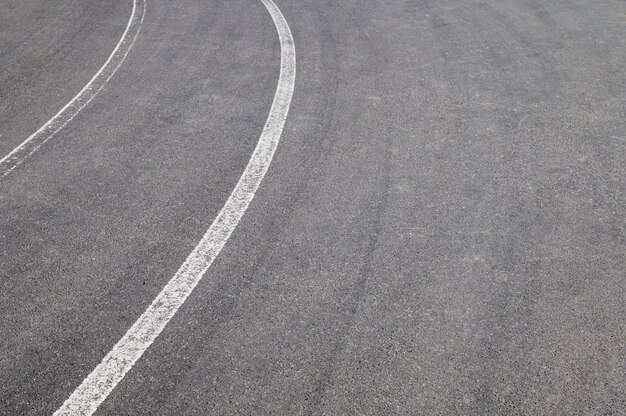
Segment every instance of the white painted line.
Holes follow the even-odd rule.
[[[134,0],[131,14],[125,30],[113,51],[101,68],[71,101],[66,104],[61,110],[18,146],[0,160],[0,178],[7,176],[11,172],[45,143],[53,137],[66,125],[86,106],[90,103],[117,71],[128,54],[136,39],[144,19],[146,6],[145,0]]]
[[[296,63],[294,41],[289,27],[281,12],[272,0],[262,0],[273,20],[279,35],[281,50],[281,60],[279,81],[270,112],[256,147],[239,181],[221,210],[203,237],[174,276],[166,285],[152,303],[93,371],[82,382],[54,415],[91,415],[110,393],[154,341],[194,289],[221,250],[247,209],[268,169],[280,139],[290,105],[295,83]]]

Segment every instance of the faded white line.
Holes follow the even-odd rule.
[[[0,178],[7,176],[11,172],[45,143],[53,137],[66,125],[86,106],[90,103],[117,71],[128,54],[136,39],[144,19],[146,7],[145,0],[134,0],[131,14],[125,30],[113,51],[100,69],[72,100],[65,105],[61,110],[18,146],[0,160]]]
[[[76,389],[54,415],[91,415],[106,398],[158,336],[188,297],[201,279],[221,250],[247,209],[268,169],[280,139],[290,105],[295,83],[296,63],[294,41],[289,27],[281,12],[272,0],[262,0],[273,20],[279,35],[281,51],[280,75],[277,88],[269,114],[256,147],[239,181],[221,210],[199,243],[176,273],[147,309],[99,364]]]

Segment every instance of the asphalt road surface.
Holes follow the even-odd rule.
[[[0,189],[0,415],[94,414],[99,415],[488,415],[625,415],[626,407],[626,0],[273,0],[55,0],[0,0],[0,158],[17,151],[4,161]],[[162,305],[157,296],[180,274],[196,280],[164,319],[149,311]],[[260,157],[253,187],[245,176],[266,139],[277,146]],[[144,318],[162,326],[142,338],[133,332]],[[199,249],[209,269],[195,272],[185,266]],[[210,256],[197,243],[220,227],[230,227],[209,244]],[[49,134],[27,150],[18,147],[42,127]],[[105,365],[118,352],[115,372]]]

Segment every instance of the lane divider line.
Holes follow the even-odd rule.
[[[295,44],[289,27],[281,12],[272,0],[261,0],[272,17],[279,36],[281,52],[280,72],[278,84],[270,111],[256,147],[243,173],[227,201],[203,237],[173,277],[166,285],[146,310],[98,365],[84,380],[54,414],[55,416],[68,415],[92,415],[95,411],[154,341],[186,300],[216,258],[247,209],[260,185],[269,167],[283,131],[295,85],[296,65]]]
[[[145,0],[133,0],[132,11],[126,28],[116,46],[104,64],[85,86],[61,110],[30,136],[0,160],[0,178],[5,177],[21,164],[44,144],[52,138],[63,128],[86,106],[91,102],[118,70],[128,54],[136,39],[144,19],[146,7]]]

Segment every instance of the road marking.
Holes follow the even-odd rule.
[[[295,83],[296,63],[294,41],[289,27],[284,17],[272,0],[262,0],[273,20],[279,35],[281,54],[280,74],[277,88],[269,114],[256,147],[239,181],[221,210],[199,243],[176,273],[147,309],[99,364],[53,415],[91,415],[106,398],[163,330],[194,289],[217,256],[244,214],[268,169],[280,139],[290,105]]]
[[[145,0],[133,0],[133,8],[126,29],[108,59],[98,71],[76,96],[69,102],[55,115],[23,142],[0,160],[0,178],[5,177],[41,147],[45,143],[53,137],[66,125],[86,106],[90,103],[117,71],[128,54],[136,39],[144,19],[146,7]]]

